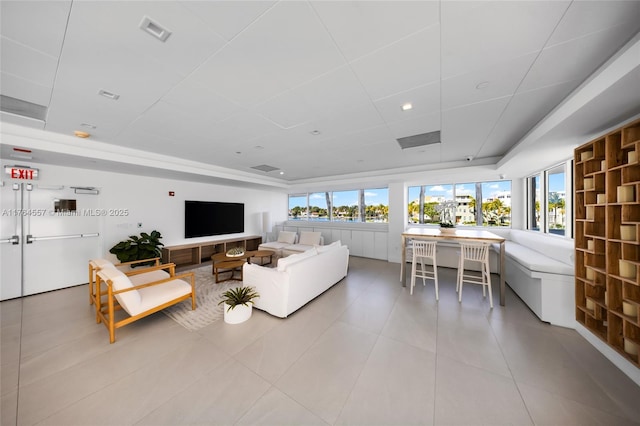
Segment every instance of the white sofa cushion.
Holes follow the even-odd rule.
[[[294,254],[284,258],[279,259],[277,265],[277,271],[285,271],[289,266],[293,264],[301,261],[307,258],[317,255],[317,250],[313,247],[311,249],[304,252]]]
[[[281,243],[294,244],[296,239],[296,234],[295,232],[287,231],[280,231],[279,233],[277,242]]]
[[[141,300],[139,305],[132,310],[129,314],[133,316],[146,311],[157,307],[163,304],[190,293],[192,292],[191,285],[187,282],[179,279],[175,279],[165,283],[143,288],[138,290]]]
[[[513,242],[539,252],[550,258],[573,267],[574,263],[574,248],[573,241],[556,236],[547,235],[532,231],[516,230],[512,230],[508,238]]]
[[[100,270],[98,274],[104,281],[111,280],[114,291],[122,290],[135,287],[134,285],[127,276],[116,268],[107,267]],[[141,297],[138,290],[133,290],[118,294],[117,293],[116,299],[126,312],[133,316],[132,312],[137,312],[141,302]]]
[[[342,241],[338,240],[326,246],[320,246],[316,247],[318,253],[321,253],[329,251],[341,246],[341,242]]]
[[[106,259],[98,258],[100,259],[93,259],[89,260],[90,265],[95,268],[98,269],[111,266],[114,267],[113,263],[110,261]]]
[[[521,265],[531,271],[557,274],[564,275],[574,275],[574,266],[561,262],[552,258],[547,255],[525,246],[511,241],[506,241],[505,245],[505,249],[509,256]]]
[[[303,245],[310,245],[312,246],[319,245],[321,240],[321,232],[311,232],[305,231],[300,233],[300,237],[298,243],[298,244]]]

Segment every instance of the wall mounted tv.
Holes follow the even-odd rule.
[[[244,203],[239,203],[196,201],[185,200],[185,238],[191,238],[207,236],[240,233],[244,232]]]

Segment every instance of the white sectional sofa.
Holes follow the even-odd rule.
[[[349,258],[349,249],[337,241],[327,246],[313,247],[307,251],[279,259],[276,268],[269,268],[254,264],[244,264],[243,269],[243,279],[244,285],[254,287],[260,296],[255,302],[254,307],[260,309],[278,317],[284,318],[309,302],[345,277],[347,273]]]
[[[574,246],[572,240],[530,231],[526,231],[514,229],[508,230],[494,230],[490,230],[506,238],[505,249],[506,262],[505,267],[506,282],[513,290],[532,310],[542,320],[552,324],[575,329],[575,291]],[[494,248],[499,252],[497,244]]]
[[[259,250],[273,250],[276,254],[276,258],[285,257],[294,254],[300,253],[324,244],[324,239],[320,232],[310,232],[305,231],[301,232],[299,238],[296,232],[286,231],[280,231],[278,235],[277,241],[259,244]]]

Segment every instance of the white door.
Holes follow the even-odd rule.
[[[63,187],[39,188],[38,184],[24,183],[14,184],[10,186],[16,197],[17,225],[16,230],[19,240],[16,245],[14,237],[11,242],[2,244],[2,282],[0,282],[0,293],[2,300],[15,297],[24,296],[86,283],[88,279],[88,259],[99,257],[102,245],[100,234],[102,219],[99,203],[99,195],[87,194],[76,194],[73,188]],[[3,241],[5,229],[9,230],[13,227],[11,223],[11,216],[7,216],[2,218]],[[3,188],[3,204],[8,188]],[[19,184],[19,190],[12,189]]]
[[[0,300],[4,300],[18,297],[22,295],[22,252],[23,248],[22,241],[22,218],[21,214],[22,208],[22,197],[23,185],[19,183],[6,182],[0,189],[0,296]]]

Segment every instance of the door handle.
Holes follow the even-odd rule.
[[[14,235],[9,238],[1,240],[0,239],[0,243],[10,243],[14,245],[18,245],[20,239],[18,235]]]
[[[33,236],[29,234],[29,235],[26,236],[26,243],[29,244],[33,243],[35,240]]]

